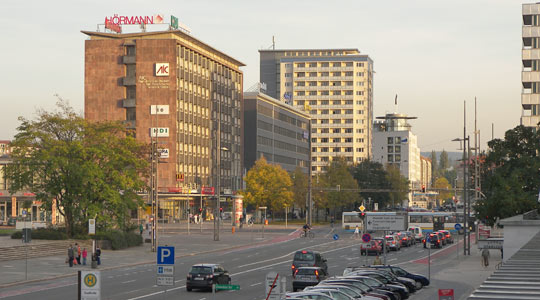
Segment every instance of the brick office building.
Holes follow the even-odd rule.
[[[218,179],[216,158],[218,146],[218,122],[220,121],[221,192],[232,198],[235,191],[242,187],[242,154],[243,74],[239,68],[245,64],[181,31],[168,31],[129,33],[123,34],[81,31],[90,37],[85,42],[85,118],[95,121],[106,120],[121,120],[132,130],[138,140],[147,143],[151,143],[151,132],[157,134],[158,145],[163,153],[159,164],[158,187],[164,215],[173,218],[184,218],[188,207],[199,207],[204,194],[202,187],[215,187]],[[203,207],[211,206],[208,201]]]

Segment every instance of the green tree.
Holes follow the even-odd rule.
[[[123,125],[119,123],[94,123],[88,122],[78,114],[65,102],[57,102],[58,110],[52,112],[38,111],[37,120],[30,120],[20,117],[21,124],[12,144],[14,149],[12,153],[13,163],[7,167],[6,176],[11,183],[10,192],[27,189],[36,194],[36,199],[42,203],[43,208],[50,212],[53,206],[64,217],[67,234],[73,237],[76,226],[83,227],[90,218],[97,217],[101,224],[105,223],[126,229],[129,221],[129,209],[137,208],[143,201],[135,194],[146,187],[145,182],[141,176],[147,170],[146,151],[147,147],[128,135]]]
[[[308,185],[308,175],[303,172],[301,168],[298,165],[292,175],[292,185],[294,204],[296,208],[305,209],[307,199]]]
[[[540,150],[540,146],[538,142],[540,135],[532,129],[520,125],[510,130],[506,131],[504,140],[495,139],[488,142],[489,149],[485,161],[481,166],[482,188],[486,197],[478,200],[474,208],[479,219],[491,225],[499,218],[505,218],[520,214],[539,207],[537,201],[540,184],[540,158],[538,154]]]
[[[438,202],[439,205],[445,203],[446,200],[451,199],[453,195],[452,191],[451,190],[450,192],[451,186],[448,181],[445,177],[441,177],[436,180],[434,184],[434,188],[438,189],[439,194],[438,194],[437,198]],[[440,189],[448,189],[449,191],[444,191]]]
[[[443,172],[450,167],[450,162],[448,157],[448,153],[443,149],[443,150],[440,155],[439,160],[439,169]]]
[[[432,175],[431,182],[434,183],[438,176],[439,171],[437,155],[435,151],[433,149],[431,153],[432,171]]]
[[[353,167],[352,172],[355,179],[360,189],[389,189],[390,185],[387,179],[387,173],[384,167],[381,163],[369,160],[365,160]],[[370,198],[374,203],[378,203],[380,208],[387,206],[390,197],[388,192],[362,192],[361,196],[363,200]]]
[[[286,206],[290,206],[293,202],[292,182],[289,174],[278,165],[268,164],[265,158],[261,157],[249,171],[244,179],[246,183],[246,189],[241,193],[244,195],[246,204],[254,205],[258,207],[265,206],[269,208],[273,211],[277,211],[282,209]]]
[[[392,165],[387,165],[387,180],[392,191],[389,194],[389,200],[391,204],[392,202],[392,207],[395,207],[398,203],[401,205],[402,200],[406,199],[408,193],[409,187],[409,183],[408,179],[401,175],[400,170],[396,167]]]
[[[352,175],[349,167],[346,161],[340,157],[335,157],[330,164],[326,172],[320,175],[319,179],[323,192],[325,200],[324,206],[331,210],[331,214],[336,218],[336,212],[339,207],[341,210],[346,209],[353,210],[355,205],[359,200],[358,186],[356,181]]]

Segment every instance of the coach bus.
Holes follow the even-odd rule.
[[[459,224],[463,227],[463,215],[455,212],[408,212],[408,226],[418,226],[422,228],[422,231],[427,232],[442,230],[448,230],[452,232],[456,232],[455,228],[455,224]]]

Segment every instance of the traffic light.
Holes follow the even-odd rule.
[[[425,193],[426,192],[426,188],[425,185],[422,185],[422,193]]]
[[[199,213],[202,213],[202,208],[199,208]]]
[[[218,208],[220,209],[220,212],[223,212],[223,207]]]

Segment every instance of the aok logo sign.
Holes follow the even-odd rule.
[[[155,76],[159,77],[164,76],[169,76],[169,63],[156,63],[155,66]]]

